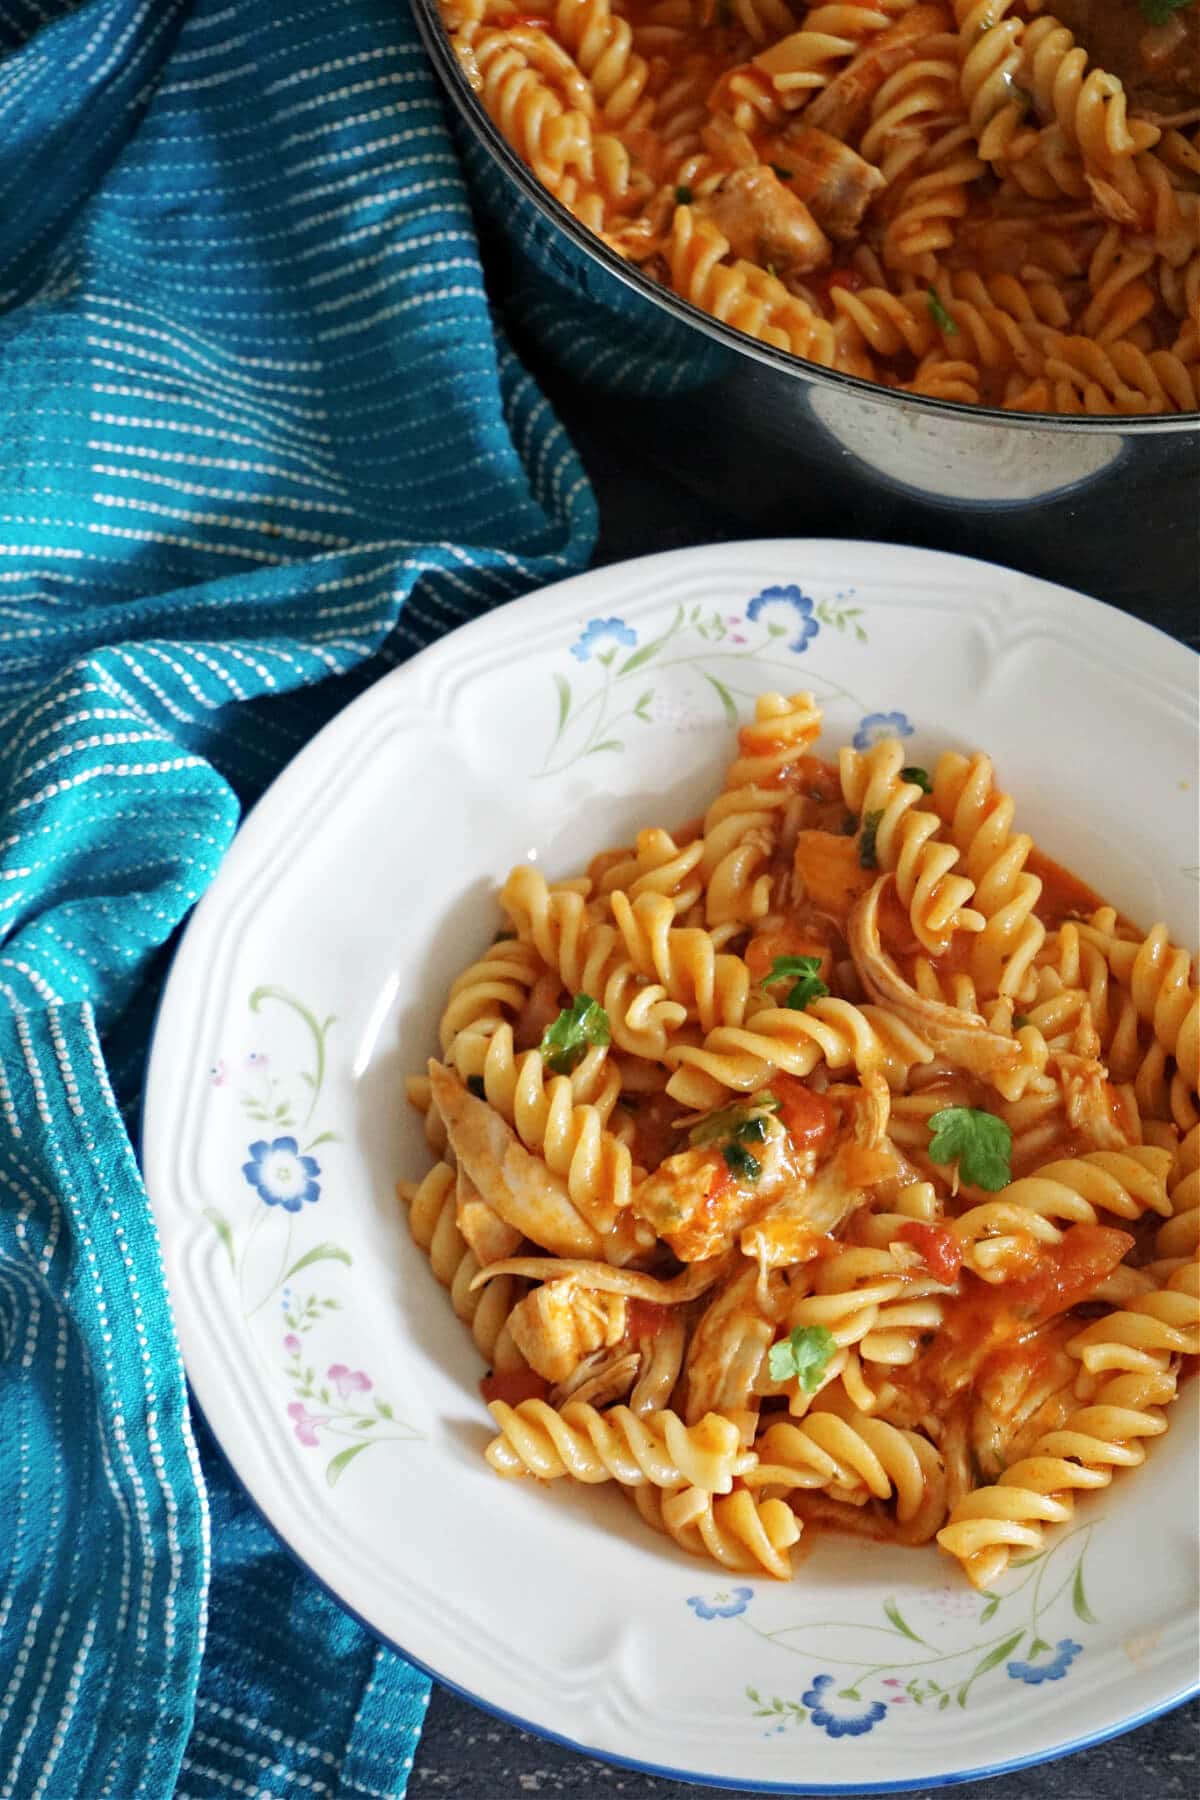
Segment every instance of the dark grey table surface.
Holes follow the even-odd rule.
[[[409,1796],[444,1794],[459,1800],[506,1800],[527,1795],[561,1796],[571,1800],[687,1800],[724,1791],[658,1778],[603,1763],[521,1731],[438,1686],[432,1700],[410,1780]],[[692,496],[660,470],[643,463],[590,412],[590,406],[539,371],[589,470],[600,506],[601,536],[595,561],[602,563],[685,545],[746,536],[737,519]],[[1200,1699],[1109,1742],[1051,1764],[970,1784],[970,1792],[980,1800],[1018,1800],[1033,1794],[1041,1800],[1119,1800],[1134,1794],[1141,1800],[1195,1800],[1200,1791]],[[1146,615],[1176,635],[1194,642],[1200,618],[1155,617],[1152,596],[1147,596]],[[840,535],[836,522],[831,520],[829,535]]]

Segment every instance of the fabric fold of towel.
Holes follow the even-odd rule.
[[[49,1800],[226,1795],[398,1796],[405,1790],[429,1683],[344,1614],[277,1545],[190,1416],[154,1227],[131,1144],[146,1037],[172,934],[214,876],[243,809],[326,719],[390,666],[482,610],[585,565],[595,537],[594,504],[578,459],[489,313],[469,207],[440,101],[403,0],[269,6],[261,0],[0,0],[0,1794]]]

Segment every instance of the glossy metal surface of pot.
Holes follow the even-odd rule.
[[[920,543],[988,558],[1077,587],[1139,612],[1150,598],[1186,607],[1200,598],[1200,415],[1086,419],[1011,413],[910,396],[801,361],[734,331],[663,289],[610,252],[545,191],[500,136],[469,87],[438,18],[436,0],[413,0],[418,25],[459,119],[492,291],[515,342],[530,360],[616,412],[632,443],[751,532],[839,534]]]

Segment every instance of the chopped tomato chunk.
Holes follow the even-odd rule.
[[[827,1097],[808,1088],[797,1078],[780,1073],[772,1081],[770,1091],[779,1102],[779,1116],[797,1148],[814,1147],[836,1130],[836,1114],[833,1105]]]
[[[514,1407],[526,1399],[545,1399],[550,1386],[543,1377],[530,1368],[490,1373],[480,1380],[480,1391],[486,1404],[498,1400]]]
[[[897,1235],[900,1240],[913,1243],[919,1250],[928,1270],[935,1280],[945,1285],[951,1285],[958,1275],[962,1259],[961,1245],[951,1230],[945,1227],[933,1225],[913,1219],[901,1227]]]
[[[864,286],[864,277],[856,270],[847,267],[831,269],[827,276],[825,284],[829,291],[836,287],[841,287],[851,292],[858,292]]]

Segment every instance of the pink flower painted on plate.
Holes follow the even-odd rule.
[[[289,1404],[287,1408],[288,1416],[293,1420],[295,1433],[299,1441],[307,1447],[315,1447],[319,1446],[318,1427],[327,1421],[321,1416],[310,1414],[304,1403],[298,1401]]]
[[[215,1087],[223,1086],[227,1079],[227,1071],[226,1064],[223,1058],[219,1058],[210,1066],[209,1077],[211,1085]]]
[[[269,1066],[269,1057],[266,1053],[258,1051],[250,1051],[245,1058],[246,1067],[252,1070],[264,1069]]]
[[[369,1392],[374,1385],[366,1372],[350,1369],[347,1365],[336,1363],[328,1367],[327,1376],[336,1388],[340,1399],[345,1400],[352,1394]]]
[[[297,1355],[301,1348],[301,1340],[295,1333],[290,1332],[283,1338],[283,1345],[286,1351],[291,1355]]]

